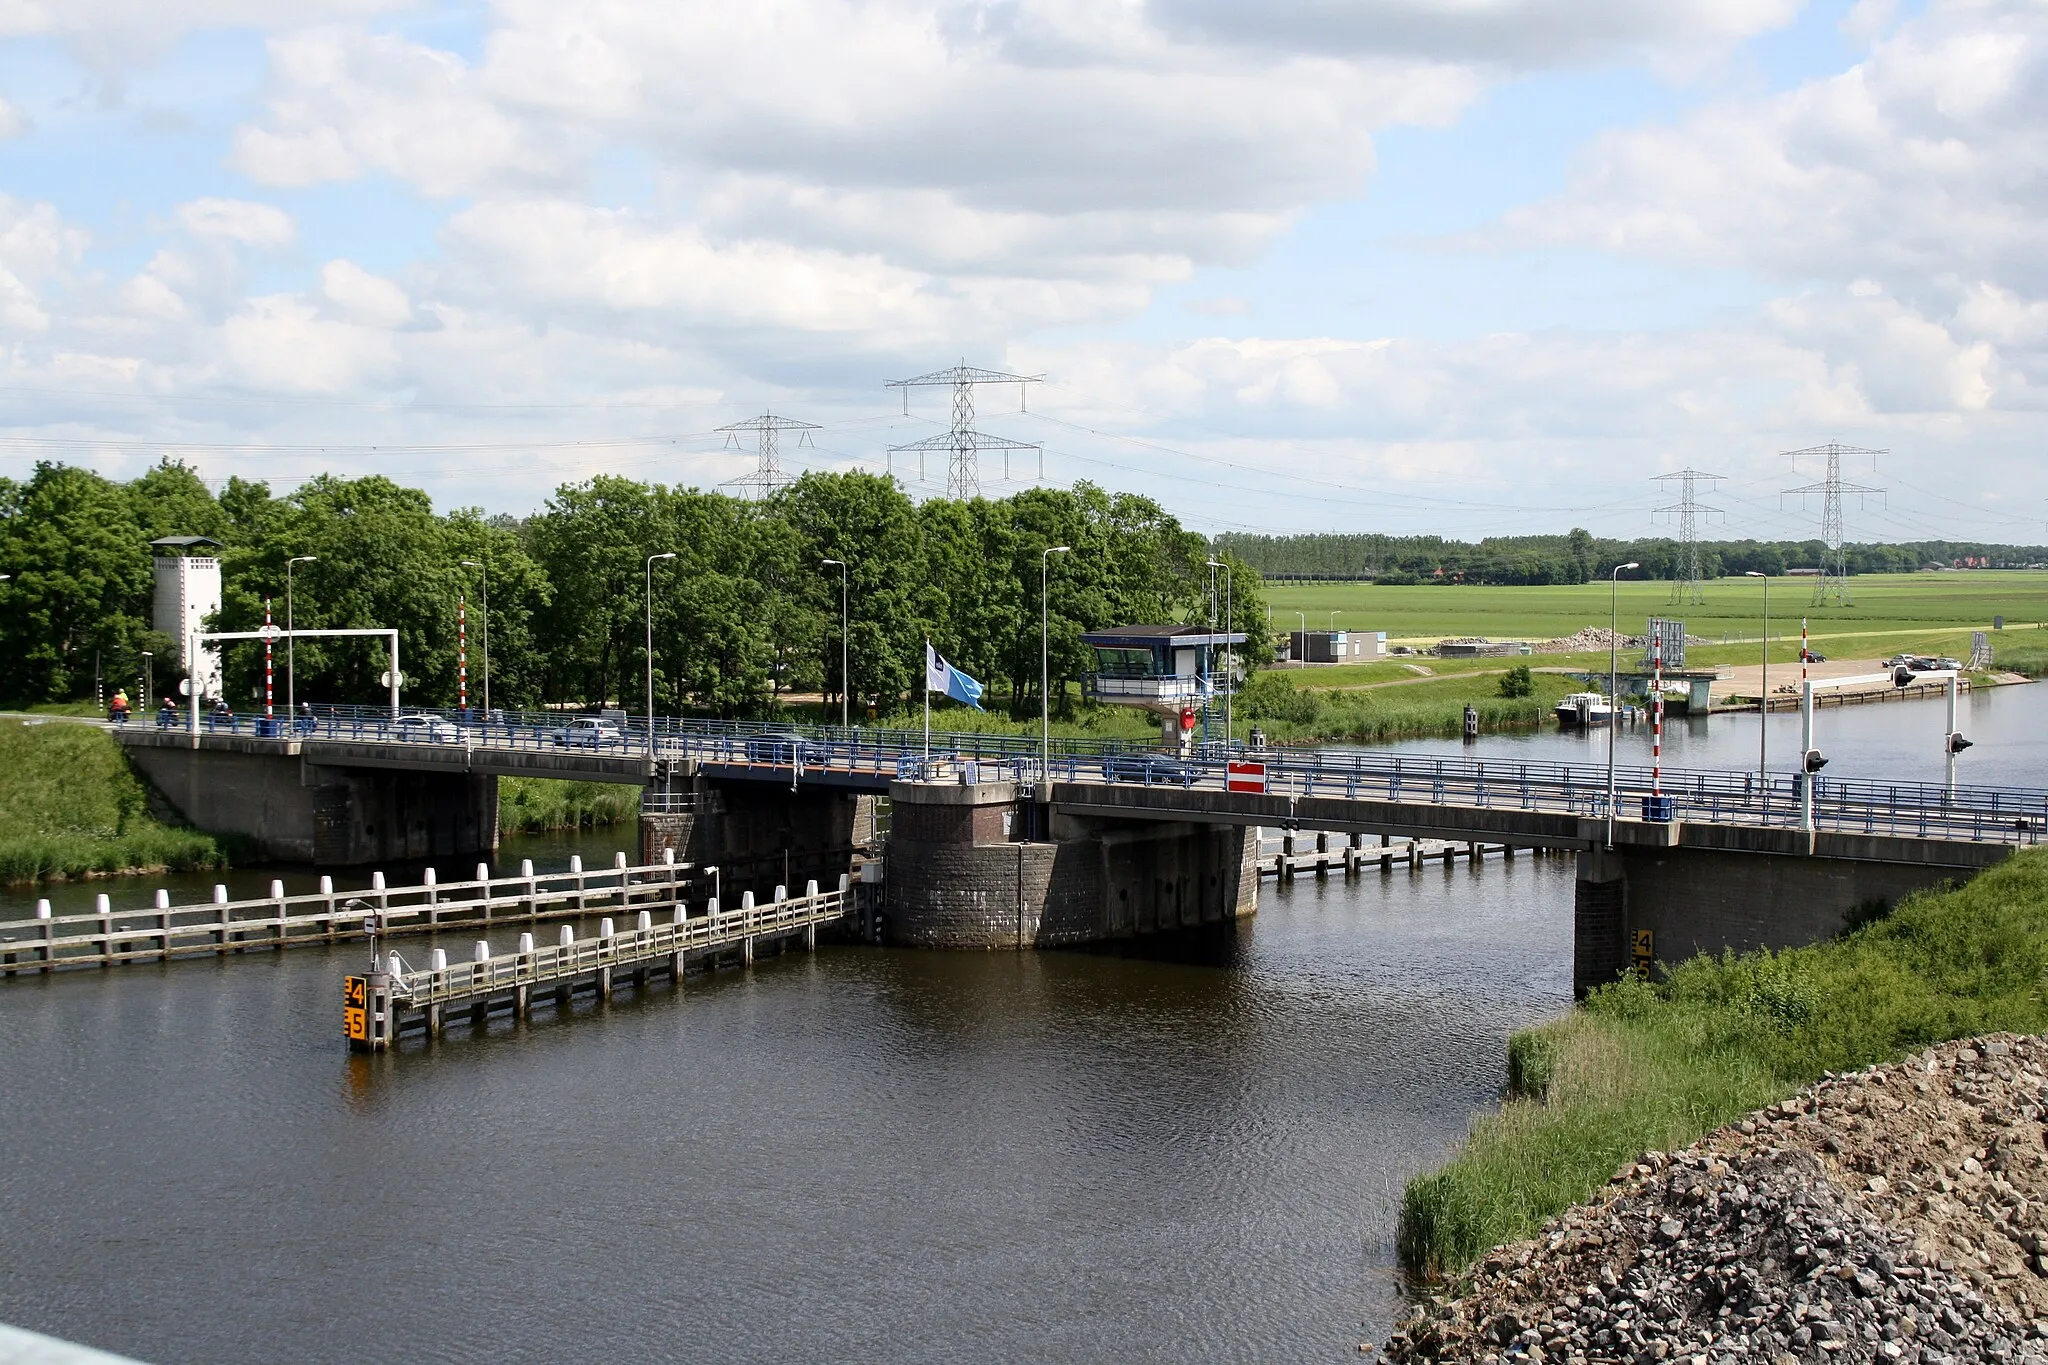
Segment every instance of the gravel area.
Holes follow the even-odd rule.
[[[1725,1361],[2048,1362],[2048,1040],[1998,1035],[1936,1048],[1905,1063],[1829,1078],[1676,1154],[1649,1153],[1624,1168],[1596,1201],[1570,1209],[1534,1240],[1495,1249],[1477,1265],[1459,1297],[1426,1300],[1384,1347],[1389,1361],[1683,1362],[1710,1365]]]

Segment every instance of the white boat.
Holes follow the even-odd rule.
[[[1567,695],[1556,705],[1555,712],[1560,724],[1564,727],[1606,725],[1612,720],[1612,708],[1607,697],[1599,692],[1585,691]]]

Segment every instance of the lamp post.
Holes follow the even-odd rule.
[[[1041,693],[1042,713],[1041,782],[1049,782],[1049,711],[1049,563],[1052,553],[1070,553],[1070,546],[1055,546],[1044,549],[1041,556]]]
[[[1301,657],[1294,661],[1298,664],[1305,665],[1310,651],[1307,638],[1306,617],[1305,611],[1298,610],[1297,614],[1301,621],[1300,644],[1300,651]]]
[[[144,672],[143,685],[143,694],[147,696],[154,696],[153,677],[153,651],[144,650],[140,652],[143,663]]]
[[[1329,614],[1330,619],[1329,626],[1330,633],[1334,635],[1334,619],[1336,615],[1341,614],[1341,609],[1331,610]]]
[[[1617,630],[1618,616],[1618,576],[1620,572],[1640,568],[1639,562],[1616,565],[1611,574],[1610,617],[1610,679],[1609,698],[1610,706],[1607,774],[1606,847],[1612,850],[1615,813],[1615,732],[1619,723],[1618,700]]]
[[[1226,588],[1226,604],[1224,629],[1226,656],[1225,680],[1226,684],[1226,755],[1232,746],[1232,705],[1235,683],[1234,658],[1234,644],[1230,641],[1234,628],[1234,576],[1231,566],[1226,562],[1212,560],[1207,562],[1207,567],[1224,569]]]
[[[844,561],[828,558],[821,561],[823,566],[836,566],[841,569],[842,603],[842,627],[841,632],[842,654],[841,688],[842,696],[842,729],[849,728],[849,695],[850,691],[848,639],[849,635],[848,594],[848,568]]]
[[[476,567],[480,570],[482,591],[481,595],[480,640],[483,709],[486,724],[489,723],[491,713],[489,687],[489,659],[488,572],[487,563],[481,561],[463,560],[462,565],[468,567]]]
[[[1768,594],[1769,574],[1757,571],[1745,571],[1744,576],[1763,579],[1763,606],[1762,679],[1760,685],[1759,788],[1764,800],[1768,801],[1767,736],[1770,692],[1768,682],[1768,652],[1769,642],[1768,619]]]
[[[652,564],[657,561],[676,558],[676,552],[666,552],[649,556],[645,564],[646,582],[646,666],[647,745],[650,759],[655,753],[653,672],[652,611]]]
[[[286,563],[287,579],[287,644],[288,652],[287,675],[287,710],[292,724],[296,724],[295,687],[295,650],[292,570],[294,565],[301,562],[316,562],[317,556],[306,555],[289,558]]]

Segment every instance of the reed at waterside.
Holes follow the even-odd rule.
[[[533,832],[599,827],[637,819],[640,805],[640,787],[614,783],[585,782],[519,777],[500,777],[498,790],[499,828],[502,833]]]
[[[1835,940],[1804,949],[1694,959],[1655,982],[1630,979],[1602,988],[1565,1018],[1514,1035],[1509,1048],[1509,1095],[1499,1110],[1476,1121],[1464,1147],[1445,1167],[1409,1182],[1400,1215],[1396,1244],[1405,1270],[1423,1280],[1452,1277],[1494,1245],[1532,1235],[1547,1220],[1598,1190],[1622,1163],[1646,1151],[1678,1148],[1831,1072],[1889,1061],[1936,1042],[2001,1030],[2038,1034],[2048,1027],[2048,850],[2024,852],[1957,889],[1920,894]]]
[[[151,815],[146,789],[112,738],[96,728],[62,722],[0,721],[0,881],[16,883],[135,872],[206,870],[226,865],[222,841],[194,830],[172,827]]]

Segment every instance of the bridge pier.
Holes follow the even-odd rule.
[[[1042,826],[1025,818],[1016,784],[1002,781],[969,784],[897,782],[891,786],[893,828],[888,852],[885,937],[892,943],[930,948],[981,949],[1071,946],[1233,922],[1255,912],[1258,876],[1255,828],[1152,819],[1112,820],[1070,816],[1054,808]],[[1024,831],[1043,827],[1047,837],[1027,841]]]

